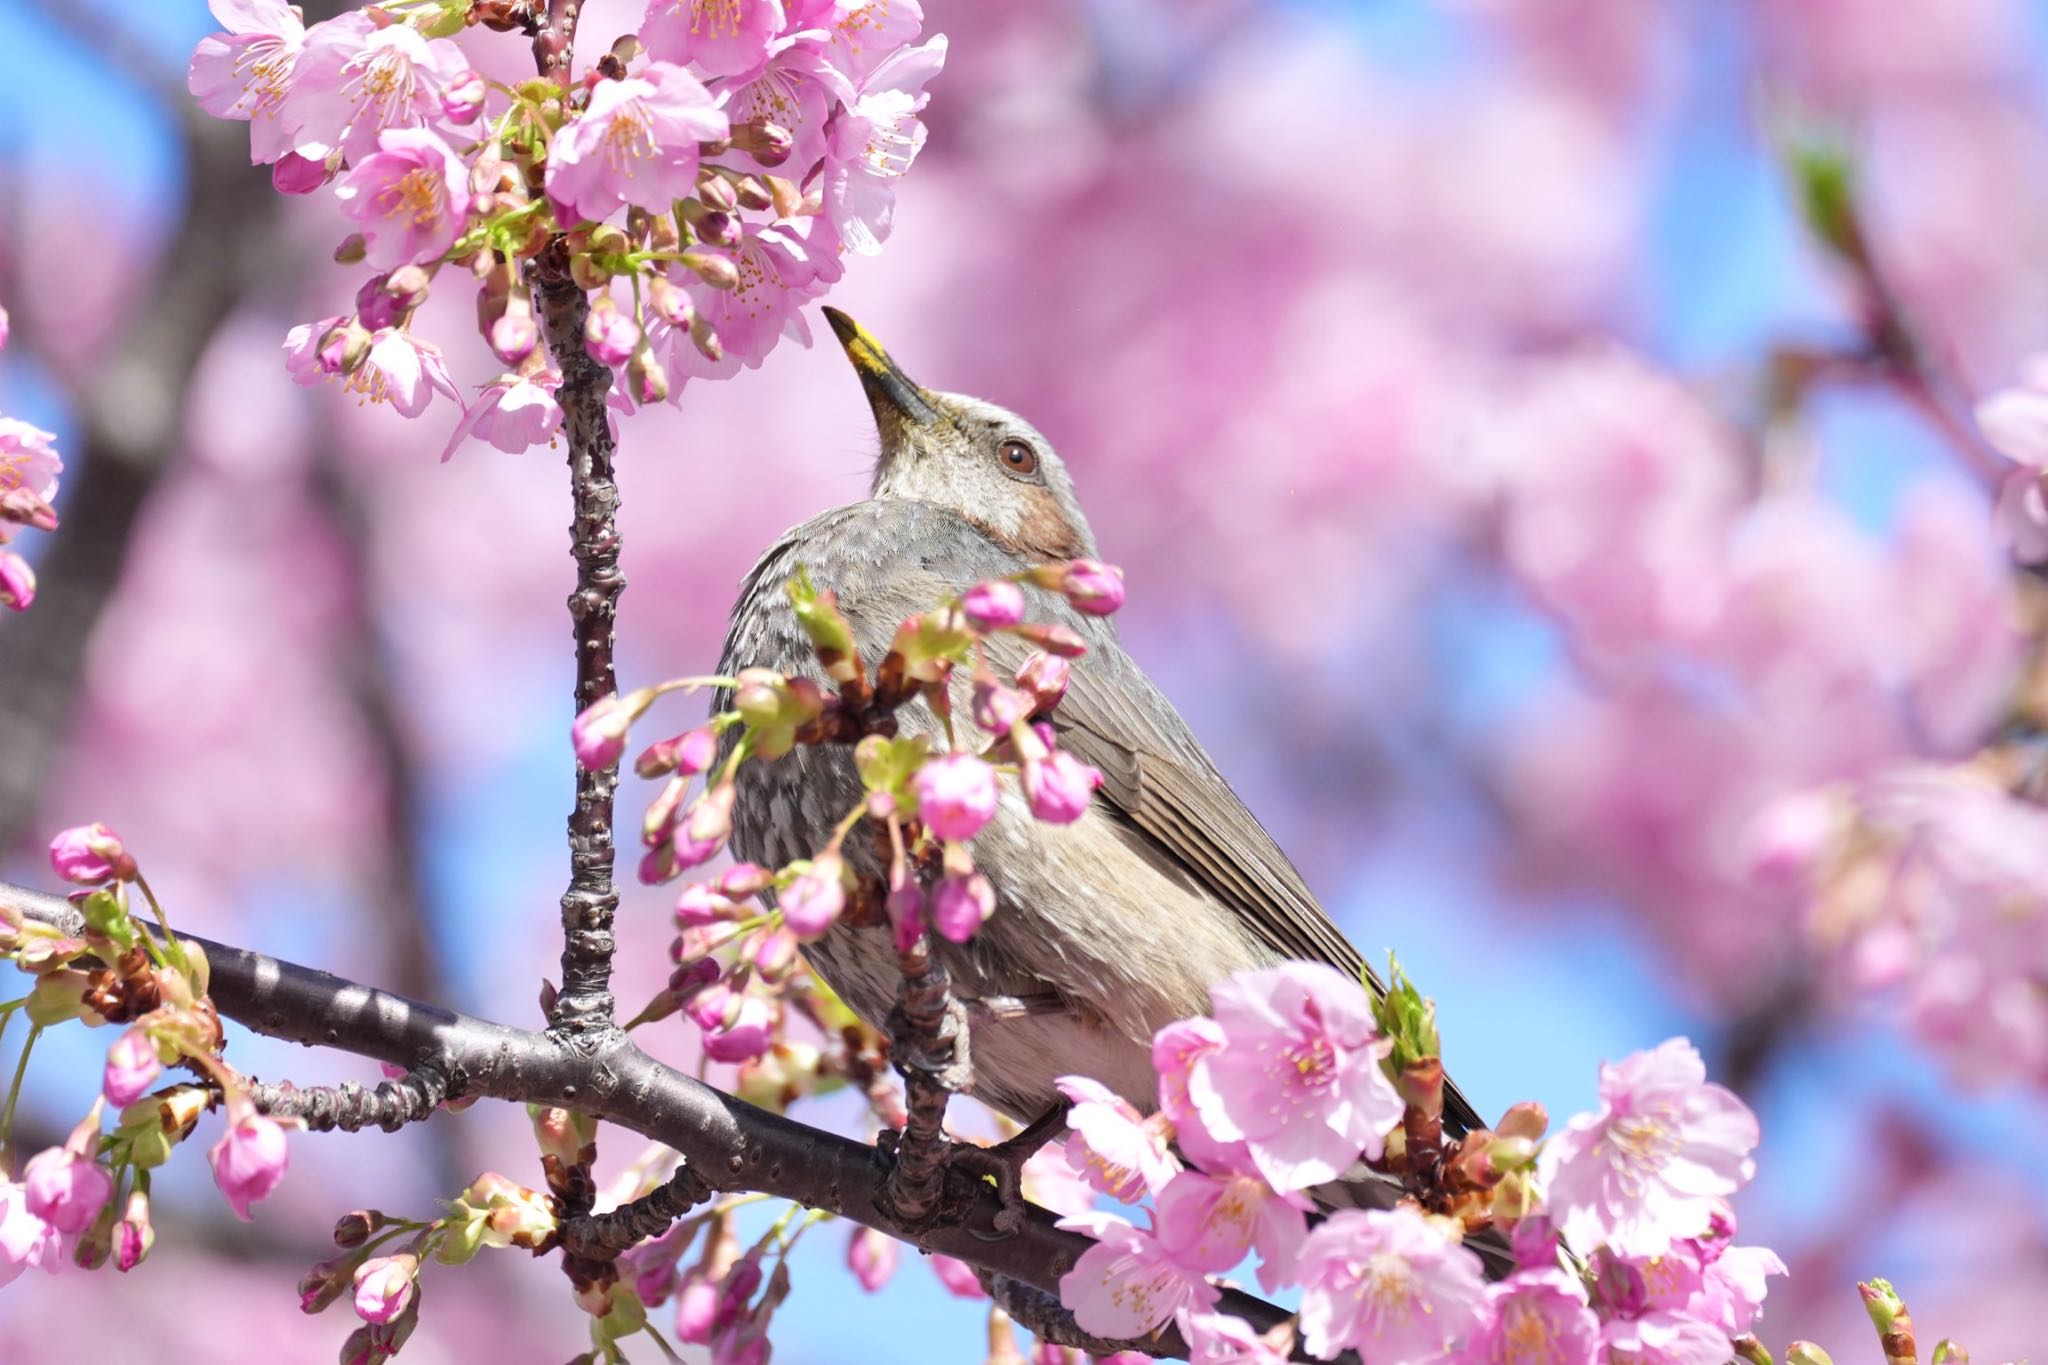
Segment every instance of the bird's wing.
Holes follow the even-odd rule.
[[[1179,714],[1116,643],[1098,638],[1072,669],[1068,690],[1052,716],[1062,746],[1103,772],[1100,795],[1116,814],[1161,846],[1215,896],[1233,908],[1257,938],[1283,958],[1324,962],[1384,995],[1384,984],[1322,909],[1289,859],[1220,775]],[[1469,1102],[1448,1079],[1445,1086],[1445,1121],[1455,1133],[1485,1126]]]

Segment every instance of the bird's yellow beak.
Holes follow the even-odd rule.
[[[932,425],[940,419],[930,395],[904,373],[873,336],[845,313],[828,306],[822,310],[860,378],[884,440],[885,456],[894,450],[907,428]]]

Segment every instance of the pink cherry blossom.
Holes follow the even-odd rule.
[[[1601,1344],[1601,1325],[1576,1279],[1558,1270],[1523,1271],[1489,1287],[1484,1323],[1472,1333],[1454,1357],[1458,1365],[1597,1365]]]
[[[1707,1262],[1700,1289],[1686,1307],[1691,1316],[1713,1324],[1730,1336],[1746,1333],[1754,1326],[1768,1293],[1767,1277],[1790,1273],[1782,1258],[1769,1248],[1753,1246],[1731,1246]]]
[[[1041,650],[1033,653],[1017,671],[1016,680],[1020,688],[1033,696],[1040,711],[1051,710],[1063,696],[1069,682],[1071,666],[1067,660]]]
[[[1041,758],[1027,758],[1022,769],[1022,785],[1034,818],[1051,823],[1073,823],[1086,813],[1093,792],[1104,781],[1099,770],[1080,761],[1064,750],[1055,750]]]
[[[308,30],[294,83],[284,103],[283,118],[292,128],[292,149],[311,159],[324,160],[338,149],[352,165],[375,153],[383,130],[441,126],[449,121],[444,97],[450,78],[466,78],[470,69],[459,48],[448,39],[425,39],[416,28],[400,23],[377,28],[358,11],[321,23]]]
[[[30,1159],[25,1168],[22,1182],[27,1210],[63,1235],[77,1234],[87,1229],[113,1194],[113,1180],[108,1171],[97,1163],[65,1147],[48,1148]]]
[[[1175,1261],[1155,1236],[1110,1213],[1095,1211],[1059,1220],[1061,1229],[1083,1232],[1097,1240],[1059,1281],[1060,1299],[1085,1331],[1122,1340],[1144,1336],[1182,1309],[1205,1311],[1217,1301],[1218,1293],[1201,1274]]]
[[[1021,1183],[1025,1197],[1034,1203],[1064,1216],[1084,1213],[1094,1206],[1097,1191],[1084,1175],[1068,1159],[1064,1144],[1048,1144],[1026,1161],[1020,1171]]]
[[[1178,1261],[1195,1269],[1218,1274],[1234,1269],[1255,1249],[1260,1257],[1258,1281],[1269,1293],[1291,1280],[1299,1247],[1307,1233],[1306,1213],[1315,1206],[1305,1195],[1277,1193],[1258,1175],[1234,1172],[1208,1173],[1191,1170],[1179,1172],[1157,1196],[1156,1229],[1158,1237]]]
[[[311,387],[331,378],[337,371],[329,367],[323,354],[325,340],[335,329],[351,321],[348,317],[337,315],[297,325],[288,330],[284,344],[286,370],[297,385]]]
[[[0,605],[16,611],[26,611],[33,603],[36,594],[37,582],[32,566],[19,554],[9,550],[0,550]]]
[[[880,1290],[894,1274],[899,1260],[900,1245],[894,1238],[870,1228],[857,1227],[848,1243],[847,1264],[862,1288],[871,1293]]]
[[[1676,1039],[1601,1068],[1599,1110],[1579,1116],[1545,1145],[1539,1167],[1549,1213],[1565,1240],[1583,1255],[1602,1242],[1626,1256],[1655,1256],[1677,1239],[1703,1232],[1719,1200],[1742,1186],[1754,1171],[1750,1154],[1761,1136],[1754,1116],[1732,1092],[1706,1081],[1704,1062],[1688,1041]]]
[[[1169,1149],[1169,1133],[1158,1123],[1146,1119],[1128,1102],[1097,1081],[1079,1075],[1058,1078],[1056,1086],[1070,1102],[1067,1120],[1070,1134],[1065,1146],[1067,1162],[1097,1189],[1125,1203],[1133,1203],[1163,1190],[1181,1169]]]
[[[852,84],[829,60],[815,30],[780,37],[769,45],[769,55],[754,71],[737,75],[723,84],[726,111],[734,123],[767,122],[788,131],[791,139],[790,155],[778,166],[768,167],[737,146],[730,155],[736,164],[803,182],[826,155],[828,118],[840,101],[851,103],[856,96]]]
[[[4,350],[11,332],[11,319],[8,311],[4,306],[0,306],[0,350]]]
[[[543,444],[553,446],[564,418],[556,396],[561,380],[560,372],[550,369],[531,374],[507,373],[482,386],[475,401],[468,407],[441,454],[444,462],[452,458],[457,449],[473,436],[502,451],[516,454]]]
[[[239,1220],[251,1221],[250,1205],[272,1193],[286,1172],[289,1156],[284,1130],[275,1121],[248,1108],[231,1120],[226,1132],[208,1152],[216,1182]]]
[[[96,885],[112,880],[133,880],[138,868],[118,835],[101,822],[63,829],[52,840],[49,851],[52,870],[62,879],[81,885]]]
[[[781,0],[650,0],[638,34],[651,59],[676,64],[693,63],[708,76],[731,76],[754,69],[767,57],[772,43],[785,29],[786,17]]]
[[[466,229],[470,196],[467,168],[440,136],[428,128],[387,128],[378,135],[375,152],[357,161],[335,186],[335,198],[364,237],[367,263],[375,269],[391,270],[407,264],[430,265],[446,255]]]
[[[551,145],[546,177],[546,190],[571,219],[602,220],[628,203],[658,213],[667,211],[675,200],[692,195],[699,159],[698,142],[724,138],[729,130],[727,117],[704,86],[682,66],[654,61],[638,77],[598,81],[586,109],[558,134]]]
[[[918,0],[809,0],[798,19],[802,26],[826,29],[831,34],[830,62],[856,82],[917,37],[925,19]]]
[[[1226,1041],[1221,1049],[1200,1056],[1189,1073],[1188,1094],[1207,1131],[1221,1142],[1245,1140],[1258,1171],[1278,1190],[1292,1191],[1335,1179],[1360,1159],[1379,1156],[1386,1131],[1401,1119],[1403,1105],[1379,1066],[1385,1047],[1375,1035],[1372,1011],[1362,985],[1320,964],[1289,963],[1268,969],[1240,972],[1212,989],[1213,1016]]]
[[[1603,1352],[1600,1365],[1727,1365],[1734,1351],[1727,1335],[1712,1326],[1675,1312],[1655,1312],[1638,1318],[1610,1320],[1602,1328]]]
[[[715,289],[678,265],[673,278],[682,286],[698,316],[713,329],[721,349],[718,360],[707,358],[684,331],[658,319],[649,326],[650,339],[669,368],[675,397],[690,377],[726,378],[743,368],[756,368],[785,335],[808,347],[811,335],[800,308],[821,294],[843,274],[834,244],[821,251],[812,243],[817,229],[807,229],[809,237],[784,225],[761,225],[749,220],[742,224],[743,236],[737,248],[700,244],[695,250],[728,260],[737,270],[738,282],[729,290]]]
[[[730,1011],[719,1027],[705,1030],[702,1041],[705,1054],[713,1060],[728,1063],[744,1062],[761,1056],[773,1042],[775,1021],[773,1008],[767,1000],[756,994],[748,993],[738,997],[737,1008]]]
[[[390,1324],[404,1311],[415,1295],[415,1281],[419,1267],[418,1257],[408,1254],[372,1257],[355,1271],[353,1305],[358,1316],[364,1321],[374,1325]]]
[[[828,131],[823,196],[830,222],[847,249],[863,255],[877,254],[892,228],[896,181],[911,168],[928,134],[918,115],[930,98],[922,87],[943,68],[948,41],[941,35],[916,48],[907,48],[891,55],[866,78],[855,101],[833,120]]]
[[[290,150],[292,131],[282,115],[304,44],[306,30],[298,14],[282,0],[210,0],[210,10],[227,32],[203,37],[192,54],[186,86],[204,111],[216,117],[250,122],[251,164],[273,163]]]
[[[2038,473],[2048,471],[2048,356],[2035,356],[2024,365],[2020,385],[1993,393],[1976,406],[1975,419],[1986,440],[2000,453],[2018,465]]]
[[[138,1025],[123,1032],[109,1047],[103,1075],[103,1093],[109,1105],[118,1109],[124,1108],[147,1092],[161,1072],[161,1065],[155,1043],[144,1028]]]
[[[54,1273],[64,1265],[62,1233],[29,1210],[26,1191],[22,1183],[0,1183],[0,1285],[5,1285],[26,1269],[39,1267]]]
[[[929,1266],[944,1287],[954,1296],[969,1299],[981,1299],[987,1297],[972,1268],[960,1260],[941,1254],[933,1254],[927,1258]]]
[[[1481,1322],[1487,1295],[1478,1257],[1446,1236],[1442,1223],[1404,1205],[1388,1211],[1340,1210],[1316,1228],[1302,1244],[1297,1266],[1302,1283],[1300,1322],[1308,1352],[1326,1359],[1351,1348],[1376,1365],[1418,1365],[1439,1360],[1448,1349]]]
[[[425,410],[436,391],[461,404],[460,394],[451,378],[440,348],[404,330],[387,329],[374,333],[362,364],[343,381],[344,390],[358,395],[365,403],[388,403],[400,416],[415,417]]]
[[[912,780],[918,803],[918,816],[934,836],[944,840],[964,841],[972,839],[996,812],[997,794],[994,771],[987,762],[969,753],[951,752],[926,761]]]
[[[23,488],[46,502],[54,502],[63,465],[54,445],[55,435],[17,419],[0,416],[0,492]]]
[[[1077,610],[1097,615],[1111,615],[1123,605],[1125,594],[1122,569],[1090,559],[1076,559],[1069,564],[1061,583],[1061,589]]]
[[[1287,1365],[1290,1357],[1258,1334],[1242,1319],[1227,1313],[1202,1313],[1181,1309],[1176,1316],[1177,1323],[1190,1348],[1189,1365]]]
[[[303,156],[296,152],[287,152],[276,160],[272,168],[272,186],[280,194],[299,196],[310,194],[325,186],[333,177],[327,162]]]

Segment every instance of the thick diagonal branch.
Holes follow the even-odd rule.
[[[566,244],[558,237],[534,263],[533,282],[544,334],[562,379],[556,396],[563,409],[573,503],[571,547],[577,570],[576,587],[568,599],[576,652],[575,702],[578,712],[617,692],[613,660],[616,605],[624,586],[617,521],[619,498],[613,470],[614,447],[606,404],[613,373],[589,354],[582,338],[590,304],[571,276]],[[570,1041],[593,1045],[616,1029],[610,981],[615,944],[613,924],[618,898],[613,883],[615,855],[613,827],[617,764],[599,772],[577,769],[575,803],[567,825],[572,875],[561,902],[563,933],[562,982],[549,1025]]]
[[[1060,1278],[1092,1243],[1086,1237],[1057,1229],[1049,1212],[1030,1206],[1014,1235],[995,1235],[1004,1206],[989,1186],[963,1172],[948,1172],[947,1202],[962,1210],[959,1219],[910,1228],[884,1205],[888,1166],[873,1147],[750,1106],[650,1057],[619,1032],[577,1047],[554,1033],[514,1028],[415,1001],[239,948],[192,938],[206,950],[211,968],[210,995],[221,1014],[267,1036],[418,1068],[429,1058],[449,1082],[449,1093],[577,1109],[674,1148],[713,1191],[759,1191],[831,1213],[1056,1295]],[[77,910],[55,897],[0,883],[0,902],[17,906],[25,916],[75,935],[84,928]],[[1288,1316],[1281,1308],[1237,1291],[1225,1291],[1219,1307],[1265,1330]],[[1147,1350],[1163,1356],[1185,1355],[1186,1345],[1169,1326]]]

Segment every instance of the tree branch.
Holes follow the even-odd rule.
[[[448,1080],[429,1059],[400,1079],[383,1081],[370,1091],[353,1082],[340,1085],[302,1088],[288,1083],[252,1085],[251,1100],[266,1114],[298,1118],[314,1131],[342,1130],[350,1133],[373,1125],[388,1132],[429,1117],[448,1096]]]
[[[676,1219],[710,1196],[711,1188],[687,1163],[677,1169],[665,1184],[643,1197],[604,1214],[588,1214],[565,1220],[560,1238],[562,1246],[572,1254],[592,1260],[610,1260],[644,1240],[664,1234]]]
[[[449,1081],[449,1093],[577,1109],[674,1148],[713,1192],[761,1192],[831,1213],[1057,1296],[1059,1279],[1092,1243],[1085,1236],[1057,1229],[1050,1212],[1028,1204],[1018,1230],[1003,1236],[996,1228],[1005,1206],[990,1186],[962,1172],[948,1172],[947,1204],[962,1215],[930,1226],[908,1227],[884,1206],[888,1166],[874,1147],[758,1109],[651,1058],[620,1032],[572,1043],[555,1033],[519,1029],[397,996],[320,971],[192,936],[180,936],[204,949],[211,967],[210,995],[221,1015],[268,1037],[319,1046],[419,1069],[429,1059]],[[15,905],[25,917],[75,935],[84,929],[81,915],[60,898],[0,882],[0,902]],[[1225,1290],[1219,1307],[1264,1331],[1289,1316],[1283,1309],[1237,1290]],[[1186,1345],[1170,1325],[1142,1349],[1164,1356],[1184,1356]]]
[[[617,691],[613,660],[616,606],[624,585],[616,517],[619,501],[613,468],[614,449],[606,403],[612,371],[589,355],[583,336],[589,300],[570,275],[568,247],[559,236],[534,263],[533,278],[544,334],[562,378],[556,397],[563,409],[574,510],[571,533],[578,583],[568,602],[574,625],[577,671],[575,701],[578,712]],[[613,827],[617,764],[598,772],[577,769],[575,807],[568,824],[572,879],[561,901],[564,935],[563,980],[549,1024],[565,1038],[595,1046],[616,1032],[610,981],[615,944],[613,924],[618,898],[612,879],[615,857]]]

